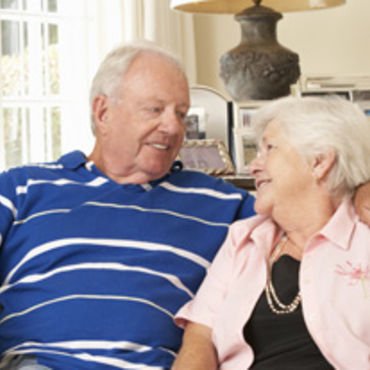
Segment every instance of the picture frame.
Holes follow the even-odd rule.
[[[318,75],[316,76],[301,76],[297,83],[291,86],[291,92],[293,96],[302,97],[308,96],[319,97],[330,99],[336,96],[352,101],[353,99],[352,90],[355,86],[354,82],[347,79],[324,75],[320,76]]]
[[[194,140],[213,139],[222,140],[228,151],[230,147],[230,130],[231,102],[219,92],[214,89],[207,86],[199,85],[190,86],[190,108],[184,123],[186,123],[185,140]]]
[[[250,129],[246,128],[242,128],[238,129],[234,129],[234,142],[235,154],[234,158],[236,170],[238,174],[246,176],[250,176],[249,167],[250,164],[257,154],[257,145],[253,134]]]
[[[352,92],[349,90],[337,89],[339,90],[327,89],[323,89],[321,90],[301,91],[300,96],[304,97],[308,96],[317,97],[321,97],[327,99],[329,99],[335,97],[339,97],[347,100],[352,101]]]
[[[362,109],[369,120],[370,122],[370,86],[367,88],[356,89],[352,92],[353,102],[356,103]]]
[[[254,159],[257,154],[257,147],[254,136],[250,125],[252,116],[268,101],[249,101],[251,102],[234,103],[233,110],[233,158],[237,174],[242,175],[247,177],[250,176],[249,169],[248,169],[250,162]]]
[[[356,104],[364,111],[365,115],[370,116],[370,76],[355,77],[343,76],[341,78],[332,76],[325,76],[319,77],[304,77],[297,83],[291,86],[291,92],[293,96],[311,96],[322,97],[330,99],[334,96],[338,96]]]
[[[185,140],[197,140],[206,138],[206,109],[203,107],[191,107],[188,112],[185,118]]]
[[[184,142],[179,152],[178,159],[182,161],[185,169],[197,170],[215,176],[231,175],[235,173],[235,168],[225,144],[221,139],[205,139],[203,140],[189,140]]]
[[[233,129],[249,129],[252,115],[264,104],[266,104],[266,101],[250,101],[252,102],[236,103],[233,104],[233,118],[234,116],[233,125]]]

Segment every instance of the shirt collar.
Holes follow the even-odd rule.
[[[319,237],[323,237],[329,240],[336,245],[345,250],[349,248],[352,237],[358,217],[352,205],[352,201],[349,199],[342,202],[334,214],[323,228],[315,234],[313,238]],[[243,236],[246,239],[250,237],[256,244],[265,246],[267,255],[271,252],[271,250],[276,243],[282,236],[282,232],[273,221],[270,217],[256,215],[249,220],[249,227]]]
[[[85,155],[82,151],[77,150],[66,154],[59,158],[58,163],[62,164],[65,169],[75,170],[80,167],[88,164],[87,159]],[[166,175],[159,179],[151,181],[148,183],[137,185],[129,184],[125,184],[128,185],[138,187],[146,191],[150,191],[154,187],[163,181],[168,178],[169,174]],[[174,173],[182,171],[183,166],[181,161],[175,161],[170,169],[170,173]],[[92,163],[88,166],[89,171],[92,171],[93,162],[89,162]],[[101,175],[105,176],[102,172]],[[97,168],[96,170],[100,172]]]
[[[62,164],[64,168],[74,170],[83,165],[87,162],[86,157],[83,152],[77,150],[72,152],[71,152],[64,155],[57,161]]]
[[[352,237],[358,217],[353,207],[351,199],[346,199],[348,200],[343,201],[329,221],[321,230],[317,235],[323,236],[332,242],[336,245],[345,250],[349,248]]]

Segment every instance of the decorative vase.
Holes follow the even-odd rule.
[[[295,83],[300,75],[299,60],[299,55],[293,52],[279,44],[276,35],[276,22],[282,18],[281,14],[267,7],[257,5],[248,8],[241,12],[235,15],[235,19],[240,23],[242,32],[242,38],[239,45],[222,56],[220,60],[221,70],[220,75],[224,82],[226,88],[234,100],[239,102],[249,100],[259,100],[272,99],[290,94],[290,85]]]

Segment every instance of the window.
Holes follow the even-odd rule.
[[[89,126],[88,101],[89,85],[96,59],[93,36],[97,32],[90,32],[95,26],[93,0],[0,0],[0,170],[24,163],[55,160],[62,154],[72,149],[86,150],[92,142]]]

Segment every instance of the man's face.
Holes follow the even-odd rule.
[[[108,166],[115,171],[115,176],[122,178],[130,178],[132,182],[144,182],[160,178],[168,172],[182,145],[185,125],[184,121],[189,105],[189,89],[185,78],[175,65],[158,55],[148,53],[139,56],[134,60],[124,76],[116,98],[101,97],[102,101],[100,105],[103,109],[98,116],[102,120],[98,125],[98,137],[101,143],[101,154],[105,163],[104,167]]]

